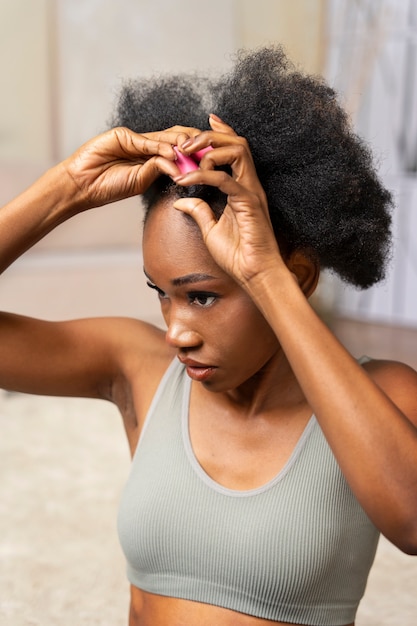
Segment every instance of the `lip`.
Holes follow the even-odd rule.
[[[185,365],[187,374],[190,378],[199,382],[205,381],[212,376],[216,369],[214,366],[207,365],[188,358],[184,358],[178,357],[181,363]]]

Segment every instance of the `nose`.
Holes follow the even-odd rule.
[[[166,320],[167,324],[166,339],[167,343],[172,347],[179,349],[189,349],[199,347],[202,343],[202,339],[200,335],[196,330],[192,328],[190,322],[177,315],[173,316],[171,311],[170,319]]]

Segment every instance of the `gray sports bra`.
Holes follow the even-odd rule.
[[[261,488],[248,491],[234,491],[219,485],[206,474],[194,456],[188,431],[188,409],[191,382],[181,364],[176,359],[164,375],[151,406],[134,456],[130,475],[121,500],[118,523],[120,541],[126,557],[128,578],[133,585],[151,593],[192,600],[271,620],[310,625],[333,626],[352,623],[375,555],[379,534],[351,492],[313,415],[286,465],[275,478]]]

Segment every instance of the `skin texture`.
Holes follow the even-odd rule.
[[[417,374],[405,365],[377,360],[361,368],[313,312],[307,300],[317,285],[319,268],[306,251],[296,250],[283,259],[271,228],[266,197],[258,180],[246,141],[215,117],[211,119],[211,131],[200,134],[197,129],[179,128],[139,136],[124,129],[113,130],[88,143],[67,161],[53,169],[24,194],[0,211],[0,230],[5,234],[0,261],[3,269],[33,243],[70,216],[121,197],[140,193],[162,172],[183,186],[206,184],[218,187],[228,198],[222,218],[216,221],[207,203],[192,197],[174,201],[167,196],[149,210],[143,239],[145,271],[161,302],[167,333],[142,322],[128,319],[79,320],[68,322],[43,322],[5,313],[0,315],[0,386],[32,393],[107,398],[119,407],[133,455],[146,414],[162,374],[176,355],[186,363],[193,379],[190,410],[190,433],[195,455],[206,472],[219,483],[233,489],[251,489],[266,483],[283,467],[313,411],[351,487],[369,517],[392,542],[408,553],[417,554]],[[212,626],[254,626],[273,623],[212,606],[157,596],[133,588],[129,626]],[[209,145],[215,148],[202,158],[199,169],[182,177],[175,163],[174,144],[189,155]],[[209,366],[210,376],[201,380],[198,365]],[[228,164],[232,175],[213,168]]]

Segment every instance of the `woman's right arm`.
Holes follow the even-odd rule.
[[[124,128],[115,128],[89,141],[76,151],[72,156],[49,170],[28,189],[0,210],[0,228],[1,238],[0,261],[0,272],[4,271],[14,260],[62,222],[83,211],[125,198],[143,193],[156,178],[163,173],[174,177],[178,174],[173,147],[185,134],[177,129],[139,135]]]
[[[69,158],[49,170],[27,190],[0,210],[0,272],[4,271],[12,262],[62,222],[83,211],[141,193],[161,174],[176,176],[178,171],[172,146],[184,140],[185,130],[175,128],[164,131],[139,135],[124,128],[116,128],[101,135],[85,144]],[[142,341],[145,350],[147,340],[152,341],[152,330],[146,325],[139,322],[116,320],[80,320],[69,322],[46,322],[8,313],[0,313],[0,387],[32,393],[102,397],[107,395],[105,388],[115,374],[116,362],[122,346],[128,346],[127,336],[131,324],[135,324],[135,337]]]

